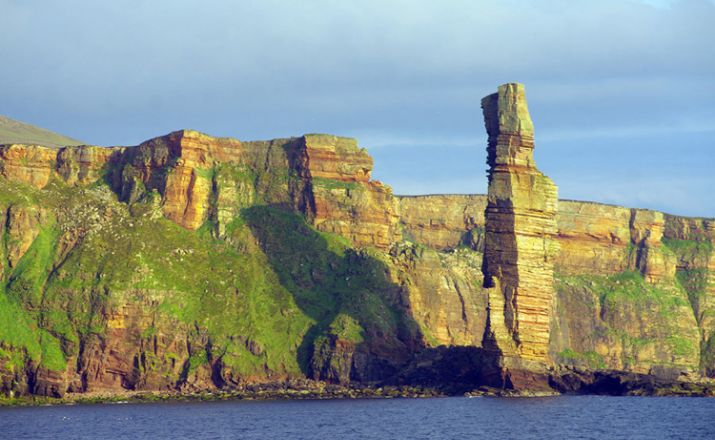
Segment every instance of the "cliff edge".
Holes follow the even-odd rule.
[[[533,162],[534,134],[522,85],[508,84],[482,101],[488,137],[489,194],[485,195],[396,197],[388,186],[371,179],[372,157],[352,139],[316,133],[288,139],[246,142],[182,130],[129,147],[69,146],[54,148],[19,143],[0,145],[0,391],[4,396],[121,393],[127,391],[187,392],[243,389],[266,384],[334,383],[346,386],[416,385],[454,394],[489,385],[491,389],[628,393],[711,393],[715,369],[715,221],[591,203],[558,200],[556,187]]]

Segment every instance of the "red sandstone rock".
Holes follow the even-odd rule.
[[[482,103],[489,140],[488,146],[489,188],[485,218],[486,235],[484,257],[484,272],[487,286],[495,288],[489,293],[490,329],[494,346],[503,356],[544,363],[548,360],[549,330],[554,289],[553,284],[553,263],[559,247],[554,238],[556,234],[557,187],[536,168],[533,159],[533,126],[527,109],[523,86],[519,84],[507,84],[499,87],[499,92],[483,99]],[[506,330],[508,335],[500,334]]]

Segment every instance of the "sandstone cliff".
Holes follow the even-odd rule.
[[[521,85],[507,85],[485,100],[490,180],[489,195],[394,197],[389,187],[371,179],[372,159],[354,140],[327,135],[249,142],[217,138],[184,129],[131,147],[86,146],[53,148],[24,144],[0,145],[0,276],[0,389],[5,395],[29,393],[60,396],[67,392],[177,389],[189,391],[239,387],[247,384],[309,378],[341,383],[417,382],[438,384],[447,375],[485,379],[497,366],[502,386],[519,388],[573,371],[619,371],[681,377],[715,376],[715,292],[714,221],[585,202],[557,201],[555,186],[534,167],[533,132]],[[427,372],[440,370],[441,377],[429,379]]]

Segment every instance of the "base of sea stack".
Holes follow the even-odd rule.
[[[606,395],[715,397],[715,380],[656,372],[652,374],[642,374],[613,370],[586,370],[568,366],[545,366],[540,363],[517,358],[499,356],[477,347],[450,347],[442,346],[424,350],[405,368],[397,375],[381,383],[385,386],[402,387],[420,386],[442,395],[521,397],[542,397],[563,394],[589,394]]]

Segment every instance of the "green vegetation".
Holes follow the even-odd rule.
[[[672,349],[673,353],[677,356],[692,356],[693,353],[698,351],[700,347],[696,347],[690,340],[676,335],[673,335],[668,337],[666,341]]]
[[[55,177],[43,190],[5,182],[0,187],[0,208],[27,211],[22,233],[2,231],[0,299],[0,366],[4,373],[39,367],[55,371],[66,370],[69,359],[82,366],[82,355],[110,348],[128,360],[124,380],[131,384],[170,384],[206,380],[236,384],[257,377],[298,377],[329,374],[341,380],[352,373],[352,359],[364,361],[366,352],[387,353],[399,360],[422,339],[438,345],[428,329],[421,329],[403,310],[404,287],[393,284],[388,254],[371,248],[356,250],[346,238],[317,230],[294,207],[310,204],[309,183],[289,167],[292,142],[271,144],[268,155],[255,157],[248,143],[241,163],[226,163],[194,171],[194,176],[211,185],[205,222],[197,231],[187,230],[161,215],[161,193],[172,168],[162,167],[148,177],[140,161],[173,163],[164,140],[158,139],[132,151],[136,167],[127,165],[87,186],[70,187]],[[638,351],[663,342],[674,356],[689,357],[694,349],[692,340],[678,335],[672,319],[686,303],[682,288],[647,284],[638,272],[626,272],[611,276],[557,277],[557,288],[569,287],[588,300],[591,312],[599,308],[603,325],[595,329],[599,337],[622,344],[625,360],[634,362]],[[461,265],[479,271],[484,230],[475,227],[451,253],[440,253],[420,245],[407,245],[418,255],[439,260],[444,268]],[[339,192],[362,191],[360,183],[317,178],[312,180],[314,190],[342,208],[350,197]],[[566,362],[604,369],[606,361],[593,350],[577,352],[568,348],[557,355]],[[623,320],[642,317],[663,320],[663,331],[654,335],[634,326],[625,332]],[[701,292],[704,274],[694,270],[677,275],[687,291]],[[674,253],[700,255],[704,246],[676,243]],[[20,260],[9,263],[8,257],[18,244],[32,242]],[[353,141],[344,141],[341,148],[356,149]],[[391,359],[381,359],[387,372]]]
[[[329,327],[329,332],[335,335],[339,338],[353,343],[358,344],[364,341],[364,329],[354,318],[348,315],[341,313],[332,322]]]
[[[679,239],[663,238],[662,243],[671,250],[680,258],[692,261],[697,259],[705,260],[713,253],[713,244],[708,240],[702,240],[698,241],[694,240],[683,240]]]
[[[663,239],[664,247],[671,250],[678,260],[678,267],[676,273],[676,278],[679,284],[685,291],[699,321],[703,319],[706,314],[711,313],[707,308],[706,293],[708,288],[709,276],[707,267],[709,259],[713,252],[713,245],[707,237],[697,237],[697,240]]]
[[[688,363],[697,358],[698,349],[697,345],[698,333],[694,327],[690,332],[684,333],[682,320],[692,315],[685,291],[676,284],[655,284],[647,283],[639,272],[626,271],[609,276],[580,275],[555,277],[556,286],[560,296],[574,310],[564,309],[564,305],[559,305],[559,313],[573,314],[575,310],[588,310],[593,316],[595,326],[593,334],[600,343],[619,347],[621,361],[629,367],[641,362],[650,362],[668,365],[673,362],[677,364]],[[572,352],[561,352],[560,357],[585,361]],[[679,359],[671,360],[676,355]]]
[[[215,172],[215,168],[210,168],[206,169],[200,168],[195,168],[194,170],[194,174],[199,177],[204,179],[211,180],[214,178]]]
[[[32,125],[20,122],[0,115],[0,144],[9,144],[16,143],[41,145],[53,147],[64,146],[79,145],[83,142]]]
[[[697,317],[701,319],[700,315],[708,310],[701,310],[703,305],[703,300],[705,299],[709,281],[709,276],[707,268],[694,268],[686,269],[678,268],[676,272],[676,278],[678,282],[687,293],[688,297]]]
[[[55,254],[58,235],[58,231],[55,226],[55,222],[52,220],[43,225],[32,244],[14,269],[10,276],[7,290],[10,295],[15,297],[20,301],[37,308],[42,300],[45,283],[52,269]]]
[[[608,276],[580,275],[561,278],[570,284],[585,287],[597,294],[603,306],[617,307],[619,303],[625,301],[635,303],[650,303],[654,305],[664,307],[664,314],[670,308],[674,307],[687,306],[688,304],[677,290],[669,290],[662,287],[646,283],[642,275],[636,271],[625,271],[614,275]]]
[[[315,323],[302,342],[299,355],[305,372],[309,368],[307,362],[314,344],[320,335],[331,333],[355,342],[363,339],[369,341],[372,335],[380,334],[387,338],[394,338],[399,334],[414,334],[418,331],[415,323],[399,312],[391,303],[391,298],[396,298],[397,289],[388,282],[386,267],[377,256],[366,251],[356,251],[348,247],[344,238],[316,231],[308,225],[302,217],[277,207],[255,206],[244,211],[243,216],[258,239],[281,283],[292,295],[300,309]]]
[[[144,375],[158,374],[174,382],[217,360],[234,375],[263,375],[268,371],[291,375],[310,373],[309,358],[318,339],[330,334],[357,345],[369,344],[376,335],[388,341],[416,333],[419,329],[394,306],[399,291],[389,283],[379,252],[355,251],[344,237],[317,231],[300,215],[284,208],[289,186],[301,184],[287,169],[277,168],[261,172],[245,165],[226,164],[195,172],[199,178],[211,179],[222,191],[222,206],[231,206],[230,217],[216,217],[218,200],[212,199],[211,216],[200,230],[191,232],[156,214],[158,193],[148,191],[135,176],[128,176],[134,183],[126,205],[102,181],[82,188],[71,188],[56,179],[42,191],[11,183],[0,188],[0,206],[38,206],[46,214],[37,225],[36,239],[12,271],[6,263],[0,298],[0,366],[15,371],[31,360],[51,370],[65,370],[67,358],[79,356],[81,343],[107,337],[108,328],[128,328],[144,341],[194,341],[192,355],[179,354],[166,348],[142,353],[135,374]],[[222,239],[216,238],[220,219],[223,223]],[[5,230],[2,257],[9,239]]]
[[[359,188],[359,184],[356,182],[347,182],[334,179],[324,178],[320,178],[314,177],[312,180],[312,184],[317,187],[323,188],[329,190],[355,190]]]
[[[606,367],[603,357],[594,351],[578,352],[567,348],[556,355],[562,360],[560,361],[567,363],[572,363],[586,366],[592,369],[602,369]]]

